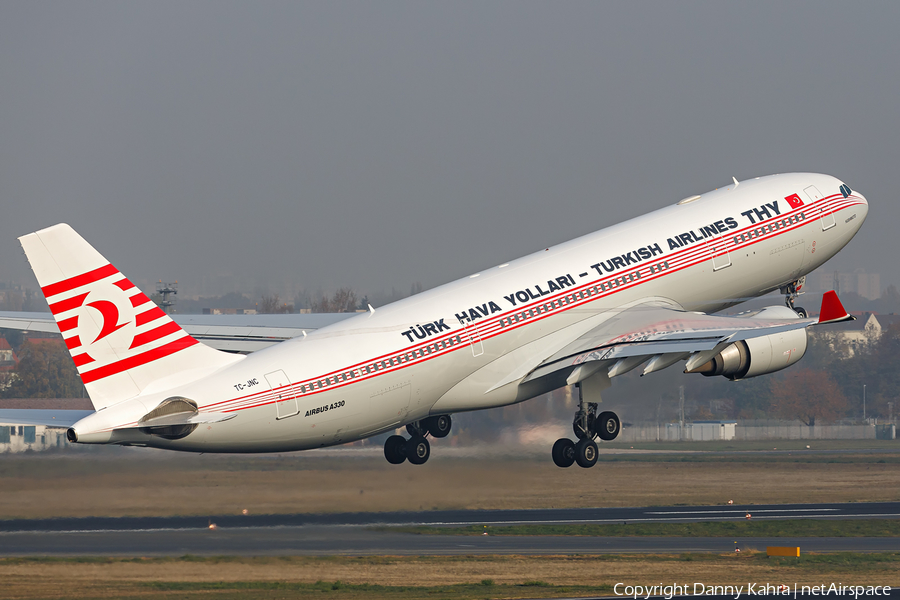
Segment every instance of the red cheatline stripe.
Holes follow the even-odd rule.
[[[72,359],[76,367],[79,367],[85,364],[89,364],[95,360],[86,353],[81,354],[72,356]]]
[[[46,298],[92,283],[119,272],[111,263],[107,265],[80,275],[79,275],[42,287],[42,292]]]
[[[123,279],[113,283],[119,288],[124,291],[131,289],[135,287],[135,285],[127,279]]]
[[[198,343],[194,338],[187,336],[154,349],[142,353],[89,371],[81,374],[82,381],[86,384],[152,362]]]
[[[181,330],[180,326],[172,320],[147,332],[136,335],[129,349],[136,348]]]
[[[49,305],[51,312],[55,315],[80,307],[83,303],[88,294],[88,292],[80,295]]]
[[[150,301],[148,297],[142,293],[139,293],[130,297],[131,302],[133,307],[137,307],[146,303]]]
[[[565,290],[559,294],[581,293],[588,292],[580,301],[562,303],[576,306],[632,288],[644,282],[653,281],[706,261],[709,257],[709,244],[711,240],[706,240],[708,244],[701,246],[694,246],[677,251],[666,259],[672,264],[663,271],[658,271],[643,278],[622,286],[616,285],[611,288],[603,288],[601,283],[615,281],[619,277],[635,271],[648,271],[648,266],[635,268],[606,277],[578,288]],[[503,333],[500,319],[507,319],[510,324],[517,324],[511,329],[516,329],[560,312],[556,309],[550,311],[538,310],[539,305],[535,304],[530,309],[524,304],[520,308],[534,313],[525,318],[519,317],[515,314],[499,315],[494,322],[488,321],[474,327],[481,333],[482,339],[487,339]],[[734,243],[726,235],[718,239],[730,250],[752,246],[758,242],[807,226],[807,221],[799,221],[793,225],[771,230],[766,234],[749,238],[748,242]],[[207,406],[226,405],[226,410],[240,410],[266,404],[266,400],[256,404],[232,407],[242,402],[255,402],[256,393],[246,396],[213,404]],[[409,352],[417,353],[411,364],[421,362],[417,359],[429,359],[455,350],[451,345],[450,350],[445,350],[434,353],[421,349],[407,348]],[[362,380],[396,369],[367,371],[368,367],[359,367],[369,374],[362,376]],[[761,224],[757,224],[729,233],[736,236],[742,232],[755,230]],[[801,212],[797,210],[780,215],[786,218]],[[308,386],[317,392],[322,388],[321,384]],[[827,210],[836,212],[840,207],[836,204]],[[431,344],[436,339],[432,339],[419,345]],[[860,203],[856,202],[847,202],[846,207]],[[806,205],[803,209],[808,211],[811,205]],[[543,303],[548,299],[542,298]],[[592,288],[595,292],[589,293]],[[531,318],[540,315],[537,319]],[[380,360],[381,357],[372,360]]]
[[[78,326],[78,315],[61,321],[58,324],[58,328],[60,332],[64,332],[72,329]]]
[[[81,346],[81,342],[79,337],[80,336],[76,335],[70,338],[66,338],[65,341],[67,348],[71,350],[77,348]]]
[[[567,303],[578,306],[638,285],[664,277],[708,260],[709,243],[707,239],[707,244],[678,250],[665,259],[671,266],[663,271],[658,271],[624,286],[615,286],[611,288],[603,288],[601,283],[612,281],[625,274],[635,271],[648,271],[648,265],[612,275],[576,288],[563,291],[559,295],[589,292],[579,300]],[[559,312],[555,310],[549,312],[541,310],[531,316],[540,315],[537,319],[530,317],[521,318],[517,316],[521,309],[534,311],[539,305],[535,304],[530,309],[524,304],[511,314],[499,315],[494,322],[488,321],[474,327],[481,333],[482,339],[488,339],[504,332],[497,329],[501,319],[509,320],[509,325],[516,325],[511,329],[517,329]],[[749,238],[745,242],[733,243],[733,237],[759,228],[760,224],[755,224],[724,235],[718,241],[724,242],[726,248],[731,251],[752,246],[757,243],[806,226],[812,217],[781,228],[771,230],[766,234]],[[258,393],[213,404],[207,406],[218,406],[227,411],[241,410],[267,404],[268,400],[261,400]],[[424,352],[421,348],[411,347],[401,352],[414,353],[416,357],[409,364],[415,364],[460,348],[452,346],[436,353]],[[360,379],[351,379],[350,382],[364,380],[395,369],[368,371],[364,363],[359,363],[353,367],[346,367],[345,371],[358,367],[369,375],[362,375]],[[788,212],[780,216],[786,218],[798,214],[803,210],[808,212],[812,204],[807,204],[801,209]],[[308,387],[317,393],[323,386],[301,382],[295,386]],[[833,213],[845,206],[836,203],[826,210]],[[856,202],[845,202],[847,207],[860,203]],[[428,345],[436,340],[430,340],[419,345]],[[588,291],[593,288],[601,291],[593,293]],[[458,334],[451,332],[450,337]],[[370,360],[378,361],[383,357]],[[826,199],[830,201],[836,195]],[[304,390],[300,395],[308,394]]]
[[[165,312],[157,306],[151,309],[137,315],[136,318],[136,326],[139,327],[145,324],[165,316]]]

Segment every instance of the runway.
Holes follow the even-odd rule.
[[[438,511],[424,512],[269,515],[222,515],[210,517],[128,518],[103,518],[0,521],[0,556],[77,555],[130,556],[229,555],[405,555],[552,554],[726,552],[734,550],[736,540],[741,547],[761,549],[768,545],[799,545],[803,551],[828,552],[886,552],[900,550],[900,538],[710,538],[538,536],[457,536],[419,535],[374,530],[372,526],[395,525],[430,525],[434,526],[519,524],[669,522],[744,520],[748,511],[755,520],[808,518],[825,519],[900,518],[900,503],[854,503],[840,504],[563,509],[499,511]]]

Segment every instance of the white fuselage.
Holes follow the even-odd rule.
[[[522,401],[558,387],[559,382],[520,384],[541,358],[549,356],[561,343],[593,328],[616,308],[653,298],[690,311],[714,312],[789,284],[827,261],[855,235],[867,215],[867,201],[855,191],[846,198],[840,191],[841,181],[823,174],[785,174],[744,181],[512,261],[260,351],[196,382],[174,389],[154,391],[110,407],[90,417],[110,430],[132,422],[170,396],[182,396],[198,403],[200,410],[236,413],[231,420],[201,426],[182,440],[168,440],[131,431],[126,440],[113,433],[108,440],[183,450],[213,452],[254,452],[299,450],[344,443],[386,431],[427,416],[495,407]]]

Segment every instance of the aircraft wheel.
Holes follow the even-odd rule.
[[[591,436],[591,432],[593,431],[595,423],[595,415],[590,412],[587,416],[587,431],[583,430],[581,426],[581,419],[576,419],[573,423],[573,431],[577,439],[583,439]]]
[[[384,451],[385,457],[390,464],[402,464],[406,459],[406,439],[398,435],[392,435],[384,442]]]
[[[605,441],[610,441],[615,439],[618,435],[620,431],[620,422],[618,417],[614,412],[606,411],[599,414],[597,421],[597,427],[596,431],[599,437]]]
[[[598,457],[598,451],[597,444],[588,438],[584,438],[577,443],[574,447],[574,458],[578,465],[584,468],[590,468],[596,464]]]
[[[406,442],[406,455],[410,463],[418,465],[424,464],[428,459],[430,455],[430,445],[426,438],[421,436],[415,436]]]
[[[558,467],[565,468],[570,467],[575,461],[575,445],[569,438],[561,438],[555,442],[552,448],[552,455],[553,461]]]
[[[808,318],[808,314],[805,308],[799,307],[793,308],[798,315],[801,319],[803,319]]]
[[[452,420],[450,415],[439,415],[425,419],[423,423],[428,432],[435,438],[444,438],[450,433],[452,425]]]

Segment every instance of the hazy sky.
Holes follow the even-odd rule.
[[[776,172],[817,171],[840,177],[870,200],[869,219],[855,240],[833,262],[833,268],[881,272],[883,285],[900,282],[898,177],[900,148],[900,2],[359,2],[47,2],[6,0],[0,7],[0,277],[35,285],[16,237],[58,222],[69,222],[127,275],[137,280],[178,279],[186,289],[208,289],[229,275],[243,287],[295,283],[311,290],[350,286],[362,291],[436,285],[731,182]]]

